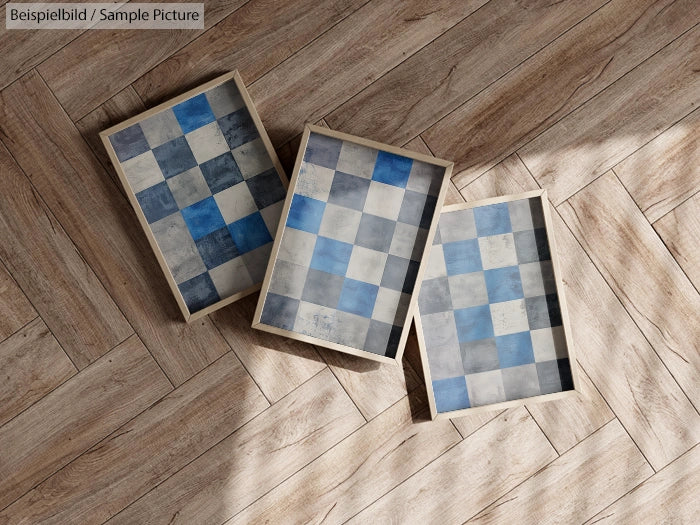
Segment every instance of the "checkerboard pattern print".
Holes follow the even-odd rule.
[[[392,358],[396,355],[418,271],[444,175],[444,167],[437,166],[312,132],[303,157],[261,315],[261,323]]]
[[[286,191],[235,83],[231,80],[158,113],[110,136],[115,153],[189,310],[193,313],[262,281]]]
[[[441,214],[438,230],[430,255],[418,302],[437,411],[439,413],[573,389],[571,373],[545,227],[541,199],[536,197]]]

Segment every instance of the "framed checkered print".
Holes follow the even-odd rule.
[[[490,410],[528,402],[570,395],[575,391],[576,375],[567,313],[552,234],[549,206],[544,190],[524,194],[448,206],[442,211],[419,297],[415,321],[432,417],[457,417],[483,407]]]
[[[296,339],[380,361],[400,359],[407,337],[423,272],[449,182],[452,163],[315,126],[306,126],[253,323],[254,327]]]
[[[280,163],[239,75],[234,71],[102,132],[101,137],[123,186],[163,270],[185,319],[191,321],[260,289],[286,192],[287,181]]]

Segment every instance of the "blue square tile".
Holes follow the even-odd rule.
[[[280,179],[279,175],[276,170],[273,168],[246,180],[248,188],[259,210],[265,208],[284,199],[286,195],[286,190]]]
[[[433,388],[437,412],[442,413],[471,407],[467,389],[465,377],[460,375],[459,377],[450,378],[432,381]]]
[[[345,275],[352,251],[353,245],[325,237],[319,236],[316,241],[310,265],[310,267],[322,271],[338,275]]]
[[[259,212],[255,212],[227,226],[240,253],[244,254],[272,241],[273,240]]]
[[[336,168],[342,145],[342,141],[336,138],[330,137],[312,132],[309,136],[303,160],[310,163],[332,169]]]
[[[218,123],[230,149],[234,149],[253,140],[259,138],[259,134],[252,118],[247,108],[244,107],[232,113],[218,119]]]
[[[208,234],[226,226],[225,222],[213,197],[210,197],[180,210],[194,240],[198,240]]]
[[[239,168],[235,161],[231,152],[227,152],[221,155],[203,163],[199,167],[213,195],[245,180],[244,179]]]
[[[370,180],[338,171],[335,172],[331,186],[328,202],[341,206],[359,211],[363,210],[370,185]]]
[[[483,271],[485,279],[489,302],[493,303],[514,300],[524,297],[519,268],[518,266],[512,266]]]
[[[261,323],[268,325],[273,326],[287,330],[293,330],[294,325],[300,301],[272,293],[268,293],[266,297],[265,302],[261,316]]]
[[[188,170],[197,165],[197,163],[194,157],[187,141],[184,136],[179,137],[153,149],[153,153],[160,168],[163,174],[166,179]]]
[[[190,312],[194,313],[221,300],[208,273],[203,273],[193,278],[178,285],[180,291]]]
[[[137,199],[146,218],[149,224],[159,220],[178,211],[178,206],[166,182],[164,181],[136,194]]]
[[[530,333],[529,331],[499,336],[495,338],[498,351],[498,357],[500,368],[505,368],[527,364],[535,362]]]
[[[406,188],[411,169],[413,162],[410,158],[383,151],[379,151],[377,157],[372,176],[373,180],[402,188]]]
[[[239,252],[232,238],[228,229],[224,227],[213,232],[195,241],[195,243],[203,260],[208,270],[216,267],[238,256]]]
[[[173,107],[173,111],[184,133],[188,133],[205,125],[216,120],[209,104],[206,98],[205,94],[200,94]]]
[[[371,317],[379,287],[369,283],[346,278],[343,285],[340,298],[338,305],[338,309],[368,318],[372,318]]]
[[[135,124],[125,129],[110,135],[109,139],[114,149],[119,161],[122,162],[141,154],[150,149],[149,145],[139,124]]]
[[[489,305],[480,305],[478,306],[454,310],[455,319],[458,335],[458,341],[463,342],[474,341],[493,337],[494,333],[490,309]]]
[[[500,203],[474,208],[474,216],[478,237],[488,236],[511,232],[512,228],[509,211],[507,203]]]
[[[297,194],[294,194],[287,218],[286,225],[293,228],[316,234],[319,230],[325,207],[325,203],[321,201]]]
[[[443,244],[443,252],[448,276],[469,273],[482,270],[482,264],[479,246],[477,238],[447,243]]]

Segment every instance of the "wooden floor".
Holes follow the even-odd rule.
[[[207,1],[204,31],[0,31],[0,523],[359,523],[696,523],[700,505],[700,192],[700,4],[695,0],[466,0],[293,0]],[[402,366],[381,365],[249,329],[257,296],[249,297],[191,325],[183,324],[174,299],[97,138],[100,130],[233,68],[238,68],[287,169],[291,167],[306,120],[456,161],[450,203],[542,188],[549,191],[582,383],[580,398],[431,423],[415,339],[412,334]]]

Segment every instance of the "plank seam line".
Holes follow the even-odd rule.
[[[318,347],[312,344],[311,345],[319,356],[325,363],[328,368],[331,372],[336,380],[340,385],[352,402],[355,407],[366,423],[369,421],[357,404],[354,399],[350,394],[347,388],[342,383],[324,355],[320,352]]]
[[[17,334],[24,329],[38,318],[41,316],[35,311],[36,315],[30,320],[19,327],[9,335],[1,340],[0,341],[0,347],[9,339]],[[18,284],[15,280],[15,283],[20,291],[22,291]],[[1,265],[5,266],[1,259],[0,261]],[[31,303],[27,297],[27,302]],[[26,294],[25,297],[26,299]]]
[[[558,457],[562,455],[554,445],[549,437],[544,431],[539,423],[533,415],[526,403],[524,407],[539,429],[550,445]]]

